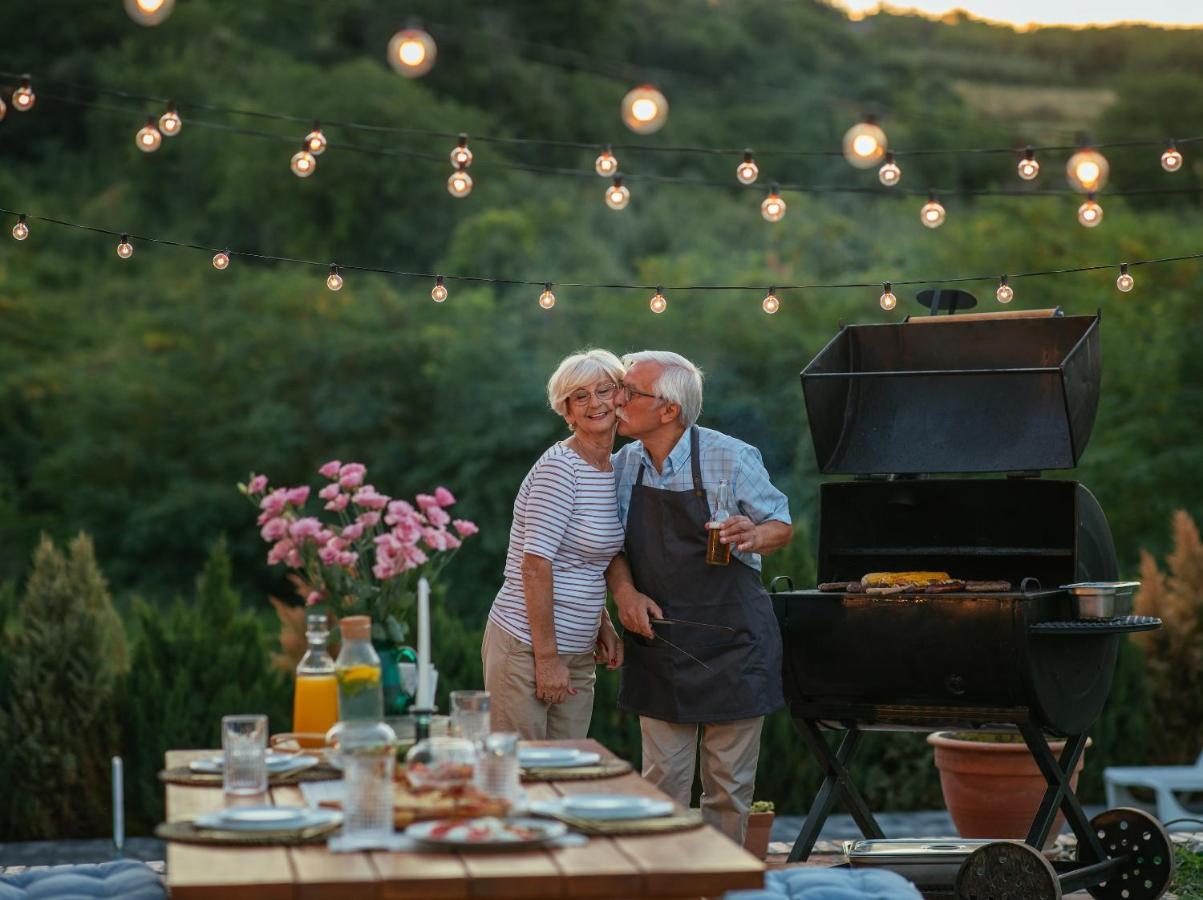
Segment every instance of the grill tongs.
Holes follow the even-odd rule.
[[[649,620],[652,625],[679,625],[715,629],[733,634],[737,632],[733,627],[686,620],[663,618],[653,618]],[[654,631],[654,637],[662,641],[670,647],[681,653],[708,671],[712,671],[710,667],[695,656],[669,640],[659,633]]]

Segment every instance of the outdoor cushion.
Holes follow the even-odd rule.
[[[165,900],[167,895],[161,876],[143,863],[132,860],[120,860],[96,865],[60,866],[23,872],[19,874],[0,877],[0,900],[106,900],[111,897],[126,900]]]
[[[922,895],[909,881],[894,872],[879,870],[859,870],[844,868],[816,868],[812,867],[772,871],[766,874],[766,887],[762,890],[727,892],[724,900],[830,900],[922,900]]]

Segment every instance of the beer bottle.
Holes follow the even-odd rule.
[[[721,480],[716,494],[715,505],[710,521],[707,525],[709,531],[707,553],[707,563],[711,565],[729,565],[731,557],[731,545],[722,543],[719,534],[719,528],[732,514],[732,503],[730,489],[727,480]]]

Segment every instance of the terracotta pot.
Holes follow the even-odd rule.
[[[745,835],[744,846],[747,850],[759,859],[765,860],[775,815],[774,811],[749,813]]]
[[[1047,787],[1047,783],[1025,743],[957,739],[951,731],[928,735],[928,743],[932,745],[946,805],[960,836],[966,838],[1022,839],[1026,837]],[[1065,820],[1059,812],[1044,847],[1051,847]],[[1084,754],[1072,773],[1070,783],[1075,791],[1084,762]],[[1065,741],[1049,741],[1049,747],[1059,760]]]

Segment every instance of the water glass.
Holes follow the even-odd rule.
[[[462,690],[450,692],[451,716],[452,731],[455,735],[479,743],[491,732],[490,715],[490,695],[488,691],[478,690]]]
[[[236,795],[251,795],[264,793],[267,788],[266,750],[268,731],[268,720],[266,715],[230,715],[222,717],[223,778],[224,793]]]
[[[484,794],[504,800],[511,804],[517,803],[520,795],[520,773],[517,753],[519,734],[510,732],[488,734],[481,742],[476,771],[476,787]]]

